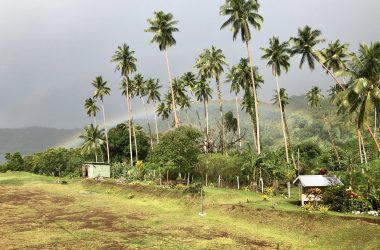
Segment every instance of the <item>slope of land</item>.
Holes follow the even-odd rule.
[[[201,198],[184,194],[180,191],[141,183],[119,184],[112,180],[104,181],[69,180],[67,185],[56,184],[53,178],[24,173],[0,173],[0,249],[190,249],[376,249],[380,244],[380,219],[332,213],[306,212],[300,210],[296,204],[297,192],[290,200],[280,196],[274,198],[275,208],[271,208],[271,202],[262,200],[261,195],[251,192],[227,189],[205,188],[206,197],[204,203],[206,216],[199,216]]]

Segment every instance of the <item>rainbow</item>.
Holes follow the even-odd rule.
[[[81,140],[79,137],[81,133],[82,132],[77,132],[79,133],[75,134],[71,137],[66,139],[66,140],[61,142],[54,146],[54,147],[59,148],[59,147],[66,148],[73,148],[77,147],[81,144]],[[111,128],[116,126],[116,125],[126,121],[127,119],[127,114],[125,114],[112,118],[107,121],[107,128]],[[145,118],[145,114],[143,110],[139,110],[139,111],[133,113],[133,115],[134,119],[143,119]],[[99,127],[102,128],[104,127],[103,124],[99,124]]]

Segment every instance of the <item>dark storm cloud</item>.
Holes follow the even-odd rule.
[[[118,88],[120,80],[119,73],[114,73],[114,65],[109,61],[117,46],[124,42],[130,45],[138,59],[138,69],[144,76],[160,78],[162,84],[166,85],[167,77],[163,56],[158,50],[157,46],[149,43],[152,35],[143,32],[147,25],[146,19],[151,17],[154,10],[171,11],[179,22],[180,33],[176,33],[177,45],[169,50],[173,73],[177,76],[191,69],[198,54],[205,48],[215,45],[223,50],[230,65],[237,63],[240,57],[246,57],[245,49],[240,41],[233,42],[230,29],[219,30],[221,24],[225,18],[219,16],[219,8],[223,1],[219,0],[193,0],[189,1],[171,0],[101,0],[0,0],[0,127],[19,127],[36,125],[66,128],[81,127],[88,122],[83,109],[83,100],[91,95],[93,91],[90,82],[98,75],[103,75],[112,89],[112,96],[105,99],[106,109],[109,117],[118,117],[126,113],[125,104]],[[291,36],[296,35],[297,28],[306,24],[322,30],[324,36],[329,42],[338,38],[351,44],[351,50],[356,50],[359,43],[379,40],[377,12],[380,6],[379,2],[375,0],[359,1],[355,0],[343,1],[266,0],[261,2],[260,12],[265,19],[261,32],[254,33],[252,48],[254,52],[254,60],[265,80],[265,84],[258,94],[261,100],[270,100],[274,89],[274,84],[270,71],[260,59],[261,52],[258,48],[267,46],[268,39],[274,35],[285,41]],[[317,84],[326,90],[332,81],[317,66],[315,72],[310,72],[306,67],[301,72],[298,68],[298,58],[293,58],[290,72],[281,78],[281,85],[286,88],[290,94],[302,94],[313,85]],[[224,85],[225,97],[229,97],[228,86]]]

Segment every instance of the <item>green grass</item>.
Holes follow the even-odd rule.
[[[157,186],[142,184],[117,184],[112,180],[100,182],[77,179],[69,180],[67,185],[55,184],[55,178],[23,173],[0,174],[0,249],[23,248],[34,249],[118,249],[122,248],[135,249],[246,249],[256,248],[265,249],[346,249],[376,249],[380,244],[380,220],[372,217],[358,217],[330,212],[326,213],[301,211],[297,204],[297,189],[293,189],[291,200],[276,196],[273,200],[276,208],[271,208],[272,201],[263,201],[260,194],[229,189],[206,188],[204,201],[206,216],[199,216],[200,206],[200,198],[184,194],[179,190],[172,190]]]

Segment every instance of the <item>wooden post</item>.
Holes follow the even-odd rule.
[[[288,192],[288,197],[289,199],[291,195],[290,191],[291,193],[291,188],[290,190],[291,186],[291,183],[289,182],[287,182]]]
[[[237,187],[239,191],[240,189],[239,176],[237,176]]]
[[[190,178],[189,180],[190,176],[190,174],[188,172],[187,179],[187,186],[189,186],[190,182]]]
[[[208,185],[208,176],[206,172],[206,177],[205,184],[207,188]]]
[[[221,185],[221,178],[219,174],[218,181],[218,188],[222,187],[221,186],[220,183]]]
[[[168,185],[169,175],[169,171],[167,169],[167,176],[166,181]]]

